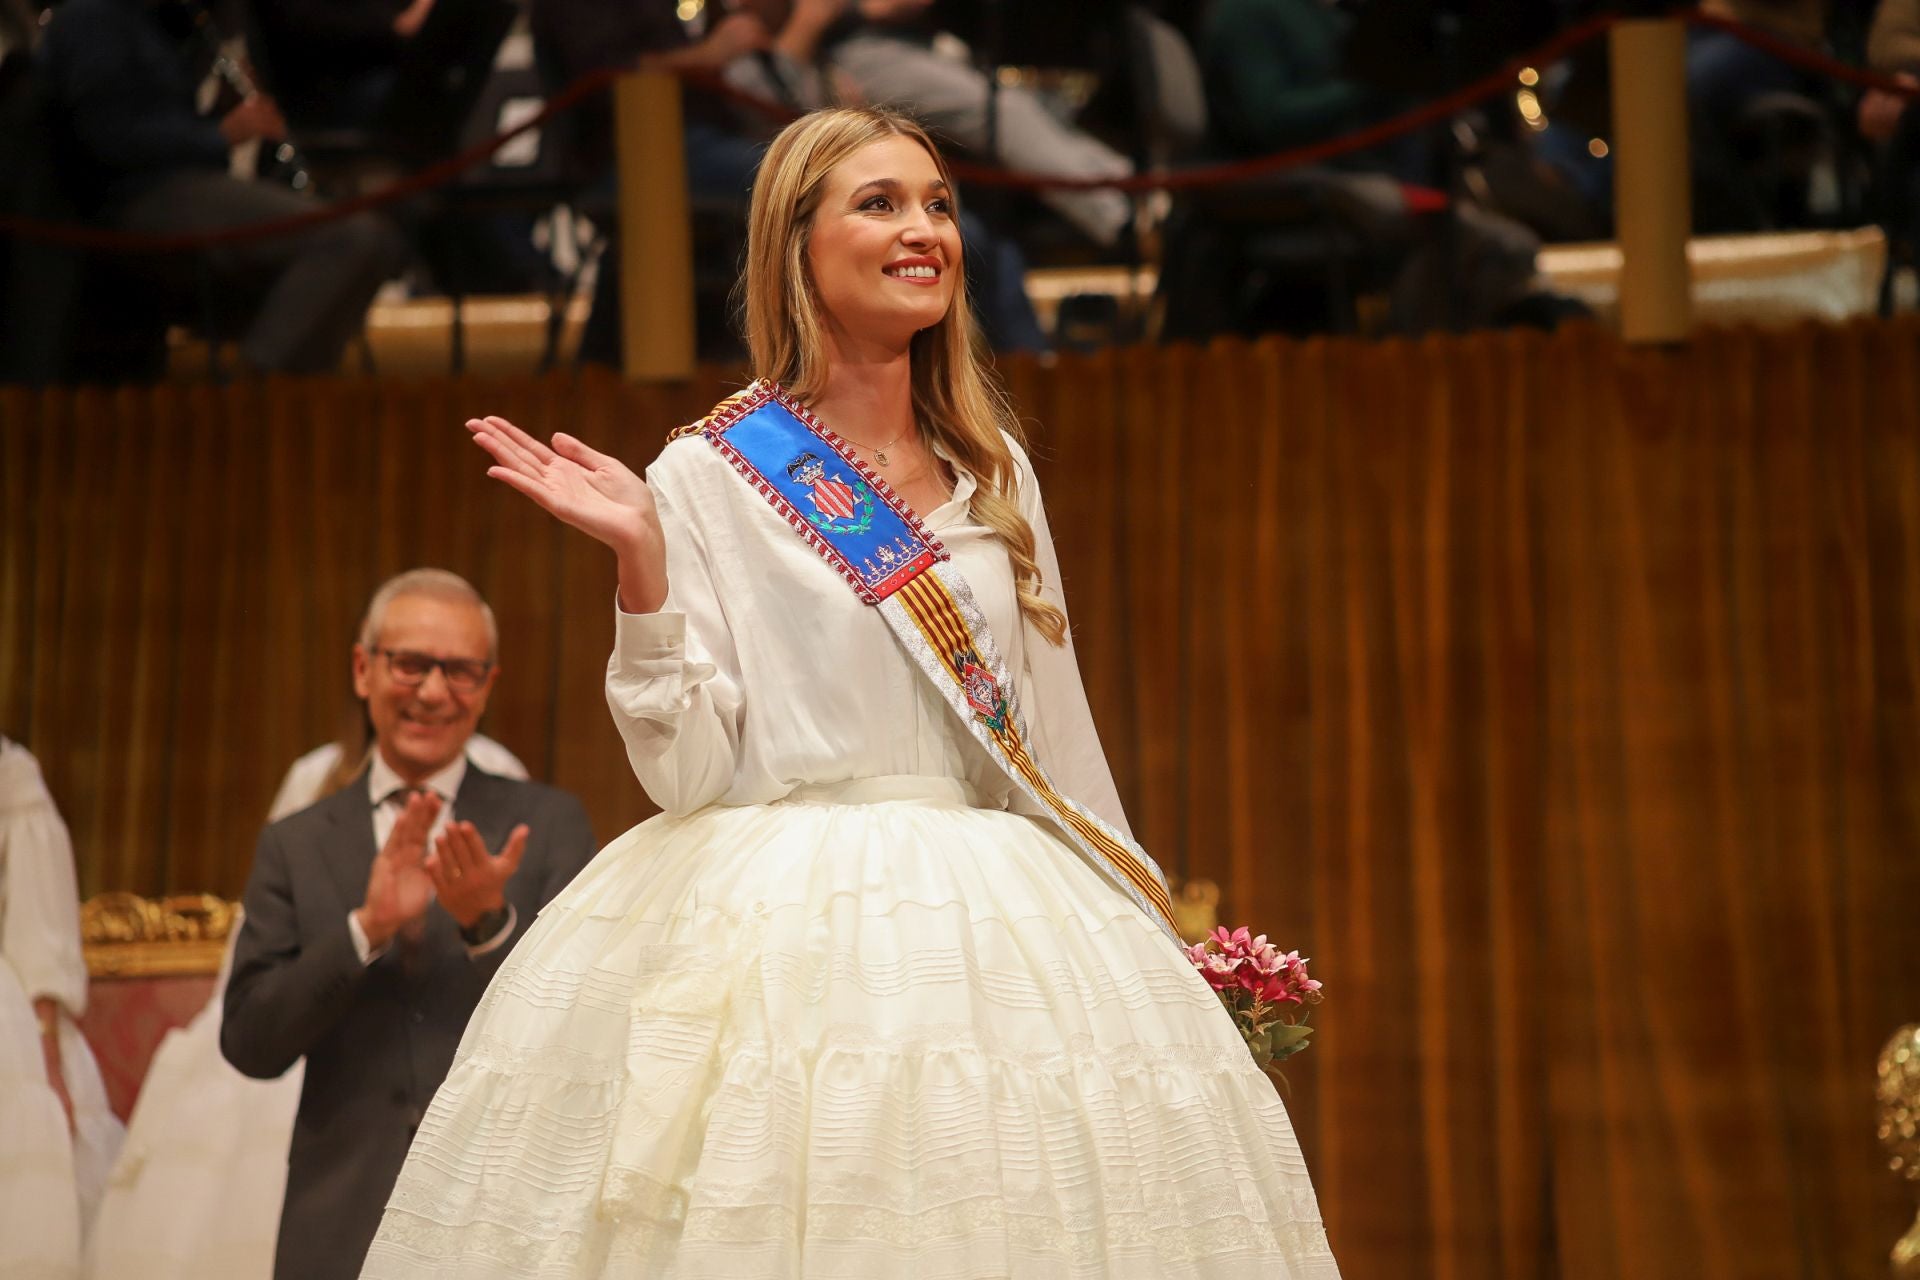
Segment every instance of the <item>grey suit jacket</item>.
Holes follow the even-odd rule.
[[[348,914],[362,903],[376,849],[365,775],[333,795],[264,829],[244,896],[245,916],[225,997],[220,1047],[228,1061],[251,1078],[275,1078],[304,1055],[308,1065],[293,1134],[275,1267],[276,1280],[350,1280],[357,1277],[414,1134],[488,981],[539,911],[590,859],[596,849],[584,810],[575,797],[551,787],[493,776],[470,764],[453,806],[456,819],[473,822],[489,849],[498,850],[518,822],[531,828],[524,860],[505,890],[518,915],[513,938],[484,956],[471,958],[453,919],[436,903],[419,944],[395,943],[369,966],[360,963],[348,929]]]

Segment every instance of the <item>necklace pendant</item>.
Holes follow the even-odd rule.
[[[889,460],[884,450],[877,450],[874,455],[877,463],[883,467],[889,465]]]

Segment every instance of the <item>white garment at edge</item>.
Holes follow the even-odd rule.
[[[78,889],[70,837],[30,752],[0,737],[0,1030],[0,1279],[69,1280],[80,1275],[82,1241],[124,1132],[112,1113],[98,1067],[74,1020],[86,1009],[87,974],[80,942]],[[57,1000],[63,1080],[75,1111],[72,1133],[47,1077],[34,999]]]
[[[806,1278],[1338,1280],[1311,1184],[1285,1109],[1212,992],[1168,934],[1029,809],[887,627],[705,439],[668,444],[647,473],[667,537],[669,599],[660,614],[619,617],[606,691],[633,768],[664,813],[614,840],[542,913],[491,982],[414,1142],[363,1271],[363,1280]],[[1025,629],[1005,548],[971,511],[974,478],[962,475],[952,499],[927,515],[1002,646],[1037,757],[1061,789],[1117,826],[1125,823],[1072,656]],[[1051,601],[1061,604],[1058,567],[1032,472],[1018,456],[1018,493]]]
[[[222,1002],[238,928],[236,920],[211,998],[187,1026],[167,1033],[150,1065],[87,1250],[87,1276],[97,1280],[270,1280],[286,1179],[286,1155],[301,1090],[304,1063],[298,1063],[277,1080],[257,1081],[243,1076],[224,1060],[219,1048]],[[272,804],[269,823],[317,802],[322,785],[340,757],[338,744],[329,743],[302,756],[291,766]],[[467,757],[488,772],[525,780],[526,767],[498,742],[477,734],[468,742]]]

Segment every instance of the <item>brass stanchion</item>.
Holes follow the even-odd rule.
[[[1619,294],[1623,337],[1634,343],[1674,342],[1688,338],[1692,325],[1690,278],[1686,249],[1691,226],[1685,26],[1677,19],[1620,21],[1610,32],[1616,227],[1623,260]]]
[[[680,82],[670,74],[638,73],[621,76],[613,88],[618,171],[622,369],[627,378],[638,381],[663,381],[691,377],[695,358],[695,322],[691,236],[685,163]]]

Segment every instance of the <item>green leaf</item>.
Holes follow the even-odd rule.
[[[1267,1043],[1274,1061],[1279,1061],[1308,1047],[1308,1041],[1313,1031],[1313,1027],[1302,1024],[1287,1024],[1283,1023],[1270,1028],[1267,1033]]]

